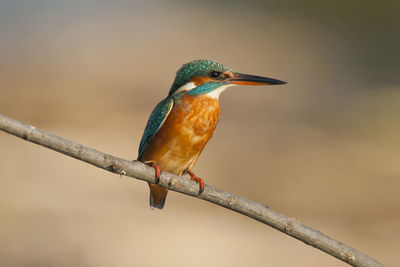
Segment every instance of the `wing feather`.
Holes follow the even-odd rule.
[[[173,106],[174,102],[172,98],[166,98],[159,103],[154,109],[151,114],[148,121],[142,137],[139,148],[138,160],[140,160],[144,151],[146,147],[151,141],[152,139],[157,133],[167,118]]]

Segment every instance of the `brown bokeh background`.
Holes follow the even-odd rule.
[[[141,135],[151,110],[167,93],[177,70],[183,63],[200,58],[216,60],[241,72],[272,77],[288,81],[288,85],[272,87],[237,87],[227,90],[221,97],[222,115],[218,129],[194,169],[208,183],[267,205],[364,252],[390,266],[396,265],[400,246],[400,123],[400,30],[399,2],[349,1],[236,1],[21,1],[5,0],[0,2],[0,113],[97,149],[127,159],[135,159]],[[339,261],[275,230],[243,216],[199,200],[171,192],[163,211],[148,208],[148,184],[129,178],[122,178],[73,159],[0,132],[0,266],[322,266],[346,266]]]

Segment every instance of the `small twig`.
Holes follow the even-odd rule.
[[[198,196],[198,185],[189,179],[163,172],[160,178],[159,185],[168,189],[205,200],[234,211],[259,221],[304,242],[305,243],[323,251],[351,265],[362,267],[385,266],[372,258],[342,243],[335,240],[320,232],[310,228],[294,219],[280,214],[269,208],[259,203],[248,200],[244,198],[214,187],[210,185],[206,185],[202,194]],[[130,161],[115,157],[65,139],[23,123],[12,119],[0,114],[0,129],[8,133],[83,161],[111,172],[149,182],[155,182],[154,169],[137,161]]]

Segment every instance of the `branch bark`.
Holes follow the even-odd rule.
[[[159,185],[168,189],[205,200],[226,208],[237,212],[268,225],[301,241],[325,252],[353,266],[368,267],[385,266],[372,258],[340,242],[335,240],[324,234],[309,227],[294,219],[281,214],[259,203],[248,200],[244,198],[214,187],[210,185],[206,185],[202,194],[198,197],[198,185],[189,179],[163,172],[160,178]],[[154,174],[154,169],[138,161],[130,161],[113,156],[65,139],[32,126],[12,119],[4,115],[0,114],[0,130],[21,138],[67,155],[111,172],[132,177],[141,180],[153,183],[156,181]]]

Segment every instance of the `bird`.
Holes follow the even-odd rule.
[[[214,132],[219,121],[220,111],[219,96],[226,88],[238,85],[281,85],[287,82],[276,79],[236,72],[224,65],[210,60],[200,59],[184,64],[177,72],[173,83],[166,98],[156,105],[148,120],[140,142],[137,160],[154,168],[157,183],[149,183],[150,191],[150,208],[163,209],[168,191],[167,189],[157,185],[162,171],[168,172],[178,176],[189,174],[191,178],[199,184],[199,195],[203,192],[205,184],[203,179],[195,175],[192,170],[201,153]]]

